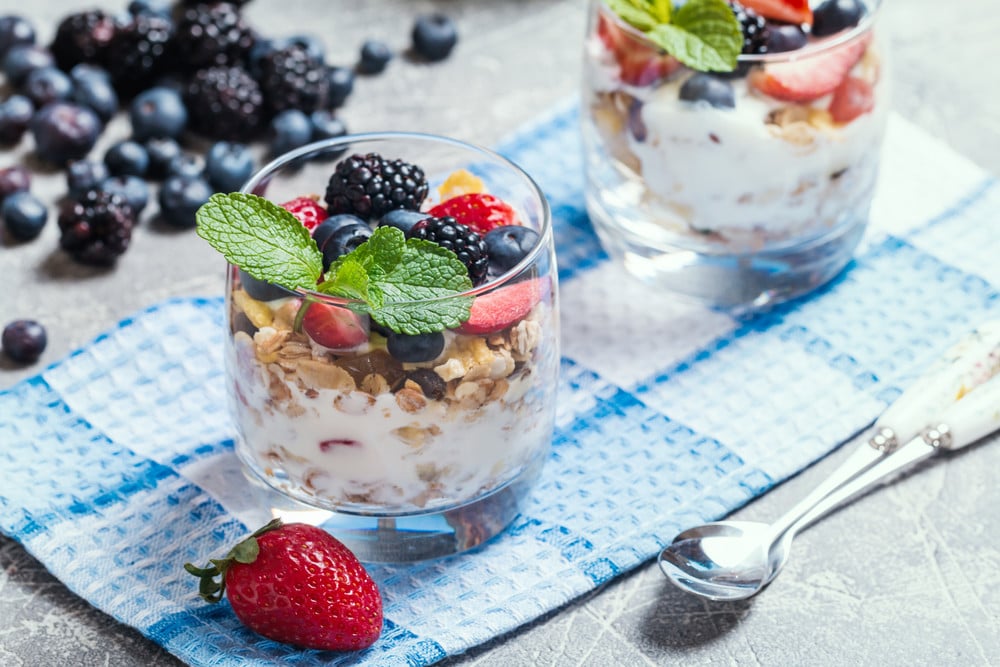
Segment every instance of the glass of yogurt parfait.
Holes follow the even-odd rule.
[[[322,524],[366,562],[401,562],[437,557],[471,548],[498,534],[516,516],[550,449],[559,358],[557,281],[549,207],[532,179],[511,162],[485,149],[431,135],[388,133],[344,137],[307,146],[279,158],[256,174],[238,194],[216,196],[199,213],[199,232],[228,257],[226,367],[231,409],[238,433],[236,451],[248,470],[285,500],[330,513]],[[260,259],[257,230],[272,228],[278,213],[284,226]],[[289,282],[288,272],[310,263],[299,283]]]
[[[865,231],[876,181],[888,107],[888,83],[882,43],[875,29],[882,0],[826,0],[812,8],[807,0],[689,0],[676,6],[669,0],[592,0],[585,43],[582,124],[586,160],[587,208],[606,250],[642,280],[719,308],[742,311],[794,298],[827,282],[844,268]]]

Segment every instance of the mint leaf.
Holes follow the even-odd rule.
[[[328,272],[328,278],[318,287],[317,291],[335,296],[371,303],[381,303],[381,292],[373,293],[370,282],[368,273],[362,263],[349,256],[342,260]]]
[[[689,0],[674,13],[671,24],[657,26],[647,33],[648,38],[690,68],[702,71],[731,71],[735,69],[743,43],[742,32],[738,21],[729,5],[723,0]]]
[[[649,4],[644,0],[607,0],[608,7],[623,20],[631,25],[641,31],[646,31],[651,29],[656,26],[658,22],[656,16],[649,11]]]
[[[648,0],[649,8],[649,13],[660,23],[669,23],[671,19],[672,7],[672,0]]]
[[[227,261],[239,267],[254,278],[290,289],[315,289],[316,283],[322,274],[322,256],[308,230],[289,212],[268,200],[248,193],[214,194],[196,213],[197,234],[223,255]]]

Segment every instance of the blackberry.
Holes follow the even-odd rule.
[[[185,102],[189,115],[190,126],[196,131],[214,140],[245,141],[253,139],[264,126],[263,98],[259,85],[243,67],[222,67],[210,68],[198,71],[189,82],[185,96]]]
[[[328,106],[330,80],[328,71],[322,60],[314,57],[304,45],[293,43],[268,53],[260,62],[261,73],[260,82],[265,98],[269,113],[275,115],[285,110],[296,109],[308,114]]]
[[[746,54],[762,54],[768,52],[768,28],[766,20],[751,9],[744,7],[738,2],[731,0],[730,6],[740,24],[743,35],[743,47],[741,53]]]
[[[77,261],[87,264],[109,265],[128,248],[135,221],[135,213],[119,195],[97,190],[90,190],[76,200],[68,200],[61,209],[57,222],[61,232],[60,246]]]
[[[388,211],[396,209],[418,210],[428,193],[428,185],[421,168],[401,160],[387,160],[375,152],[364,155],[356,154],[339,163],[330,179],[325,196],[329,214],[350,213],[369,220],[381,218]]]
[[[469,271],[469,276],[474,286],[482,283],[486,280],[489,261],[486,243],[480,235],[452,217],[444,217],[438,218],[430,217],[415,224],[406,237],[428,240],[454,252]]]
[[[116,32],[116,25],[113,17],[99,9],[71,14],[65,17],[59,25],[50,48],[57,65],[66,72],[79,63],[94,63],[104,65],[107,61],[108,48]]]
[[[244,64],[255,41],[254,33],[241,15],[238,6],[230,2],[220,2],[212,4],[199,4],[186,8],[181,14],[177,27],[177,43],[184,62],[190,71],[215,66]]]
[[[121,95],[130,96],[148,87],[151,82],[167,71],[174,55],[173,32],[173,24],[168,19],[155,15],[141,14],[133,17],[129,23],[119,27],[108,51],[108,68],[115,88]]]

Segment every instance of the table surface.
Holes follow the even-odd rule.
[[[753,601],[713,604],[675,591],[652,563],[516,632],[445,662],[449,665],[868,664],[1000,664],[1000,518],[995,470],[1000,469],[1000,447],[981,446],[922,470],[829,517],[798,540],[784,574]],[[462,41],[449,60],[432,66],[396,59],[381,76],[360,78],[341,115],[353,131],[412,130],[442,133],[489,146],[558,101],[576,95],[585,8],[580,0],[439,0],[292,0],[257,0],[246,8],[251,21],[271,34],[323,33],[332,64],[352,64],[362,40],[373,36],[405,49],[414,15],[434,9],[446,11],[458,22]],[[32,317],[47,325],[50,344],[39,364],[24,368],[0,361],[0,389],[33,374],[136,310],[169,296],[221,294],[222,274],[217,255],[189,231],[175,232],[146,222],[137,229],[132,247],[112,271],[96,271],[72,264],[57,250],[57,230],[52,218],[39,240],[0,247],[1,319]],[[943,11],[939,0],[897,0],[888,4],[882,21],[892,40],[894,109],[996,175],[1000,175],[1000,95],[995,68],[1000,59],[1000,12],[994,0],[963,0],[960,11]],[[177,660],[130,628],[96,610],[70,592],[14,541],[0,537],[0,665],[177,665]],[[769,520],[800,498],[837,465],[847,451],[837,452],[736,513],[739,518]],[[46,42],[60,17],[87,4],[118,11],[125,2],[53,0],[26,5],[0,0],[0,13],[27,12]],[[33,190],[53,203],[65,188],[61,173],[36,174]],[[129,132],[120,118],[105,134],[95,154]],[[18,150],[0,153],[0,167],[23,159]]]

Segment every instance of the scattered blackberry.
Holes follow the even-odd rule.
[[[71,14],[64,18],[58,27],[50,49],[58,66],[66,72],[79,63],[95,63],[103,65],[107,62],[108,48],[116,32],[116,25],[113,17],[99,9]]]
[[[91,189],[77,200],[69,200],[63,205],[58,218],[58,225],[61,231],[60,246],[76,260],[84,264],[109,265],[128,248],[135,220],[133,211],[119,195]]]
[[[378,219],[391,210],[397,209],[418,210],[428,192],[428,185],[421,168],[401,160],[387,160],[375,152],[364,155],[356,154],[339,163],[331,176],[325,195],[329,214],[350,213],[365,219]]]
[[[431,217],[416,223],[409,232],[408,237],[431,241],[454,252],[467,268],[474,286],[483,283],[487,276],[489,260],[486,244],[481,237],[467,226],[458,222],[452,217],[435,218]]]
[[[152,81],[167,71],[174,55],[173,40],[173,25],[168,19],[155,15],[141,14],[133,17],[131,21],[118,29],[109,49],[108,56],[108,68],[117,91],[122,95],[130,96],[148,87]]]
[[[212,4],[201,3],[184,9],[177,24],[177,43],[183,61],[190,71],[215,66],[244,64],[255,40],[254,32],[241,16],[238,6],[230,2],[219,2]]]
[[[215,140],[246,141],[253,139],[264,126],[263,97],[259,85],[243,67],[213,67],[196,72],[188,85],[185,97],[191,128]]]
[[[326,108],[328,104],[330,80],[328,71],[322,60],[315,58],[304,45],[293,43],[271,52],[262,59],[260,64],[261,72],[260,82],[270,114],[275,115],[287,109],[296,109],[308,114],[319,109]]]

